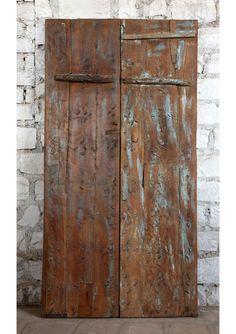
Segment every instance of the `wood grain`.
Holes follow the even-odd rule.
[[[49,304],[58,304],[58,292],[51,296],[48,291],[48,276],[53,281],[58,279],[63,280],[63,294],[60,299],[63,305],[58,306],[56,313],[54,307],[50,308],[43,306],[43,314],[71,317],[116,317],[119,313],[119,178],[120,85],[119,81],[120,67],[120,42],[119,21],[113,20],[70,20],[65,23],[70,27],[68,32],[69,46],[59,41],[57,46],[52,38],[54,31],[50,28],[45,32],[52,43],[48,46],[55,54],[50,53],[47,58],[46,68],[50,66],[64,50],[69,50],[65,56],[67,60],[67,66],[58,68],[54,66],[50,70],[50,75],[47,79],[51,86],[47,90],[47,95],[49,99],[61,92],[60,99],[54,100],[51,106],[47,105],[48,133],[53,132],[53,122],[60,125],[65,131],[65,136],[60,137],[59,133],[55,132],[55,140],[61,143],[58,148],[63,164],[58,167],[59,173],[51,175],[48,170],[51,166],[51,159],[57,159],[55,151],[51,151],[52,137],[47,142],[48,155],[50,159],[46,173],[45,188],[49,189],[49,184],[60,182],[63,192],[56,188],[54,196],[58,201],[50,201],[46,207],[46,218],[50,210],[59,214],[63,211],[63,218],[54,217],[52,230],[48,230],[49,220],[45,218],[46,240],[56,240],[52,246],[54,252],[60,249],[57,253],[48,254],[48,243],[44,248],[44,268],[46,299]],[[92,82],[62,82],[54,80],[55,73],[82,73],[84,78],[109,78],[114,77],[113,82],[103,85]],[[55,272],[51,263],[47,261],[49,257],[54,261],[60,261],[61,265],[60,272]],[[58,27],[59,23],[52,20],[48,24]],[[65,110],[57,109],[60,104],[64,106]],[[65,122],[61,123],[62,117]]]
[[[67,199],[66,186],[67,155],[68,135],[69,95],[69,83],[54,82],[54,73],[61,71],[69,72],[70,66],[68,52],[70,49],[70,22],[67,20],[46,20],[46,38],[45,47],[46,53],[45,92],[46,111],[45,120],[45,145],[44,178],[45,189],[44,198],[44,230],[43,263],[42,298],[42,314],[45,316],[55,316],[62,317],[66,316],[66,261],[67,257],[66,248],[66,228],[67,220],[66,203]]]
[[[197,256],[196,223],[196,122],[197,20],[54,20],[46,20],[46,106],[45,129],[45,197],[42,314],[49,317],[137,317],[197,316]]]
[[[197,266],[196,233],[196,79],[196,37],[186,39],[181,37],[165,41],[151,40],[123,40],[121,45],[122,75],[121,94],[122,98],[121,111],[121,201],[120,269],[120,316],[125,317],[143,317],[192,316],[197,314],[196,270]],[[131,34],[155,33],[174,33],[183,27],[197,31],[196,21],[183,21],[125,20],[122,24],[123,33]],[[169,78],[170,82],[162,85],[153,83],[155,77]],[[185,87],[178,85],[179,80],[187,81],[190,85]]]

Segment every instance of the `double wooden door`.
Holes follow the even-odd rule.
[[[138,317],[193,316],[197,315],[197,293],[196,278],[197,262],[196,239],[196,105],[197,21],[159,20],[92,20],[88,19],[66,20],[46,20],[46,104],[45,135],[45,201],[42,312],[44,316],[73,317]]]

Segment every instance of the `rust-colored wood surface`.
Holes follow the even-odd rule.
[[[120,24],[118,20],[46,20],[46,137],[45,180],[44,262],[43,285],[43,314],[47,316],[80,317],[116,317],[119,313],[119,178],[120,81]],[[55,76],[70,73],[81,73],[80,77],[67,77]],[[100,77],[108,79],[101,83]],[[90,80],[80,80],[88,77]]]
[[[197,21],[141,20],[122,20],[122,34],[130,39],[123,39],[121,46],[122,73],[121,96],[121,216],[120,251],[120,316],[125,317],[192,316],[197,315],[197,286],[196,282],[197,256],[196,231],[196,91],[197,38]],[[150,36],[159,36],[163,38],[150,39]],[[188,81],[189,85],[178,84]],[[184,37],[179,36],[180,31]]]
[[[197,22],[172,20],[51,20],[46,20],[46,104],[45,127],[45,195],[42,315],[52,317],[144,317],[197,316],[197,275],[196,210],[196,120]]]

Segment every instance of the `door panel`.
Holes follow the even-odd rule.
[[[55,140],[61,142],[57,153],[52,145],[52,138],[48,139],[46,146],[48,150],[47,155],[49,163],[45,165],[46,178],[45,182],[46,196],[50,202],[46,210],[44,226],[46,235],[44,273],[44,287],[43,314],[50,316],[56,315],[71,317],[113,317],[119,315],[119,183],[120,107],[120,85],[119,81],[120,67],[120,25],[118,20],[47,20],[46,32],[47,40],[47,70],[46,80],[47,84],[46,95],[49,100],[53,94],[59,98],[51,104],[47,104],[46,120],[48,132],[53,132],[53,121],[62,128],[61,133],[66,136],[60,138],[60,134],[57,130]],[[61,299],[62,305],[55,307],[59,301],[56,293],[52,296],[48,293],[49,287],[49,280],[57,282],[58,279],[63,280]],[[57,36],[53,36],[54,31],[50,26],[57,27],[58,31],[63,24],[68,26],[66,43]],[[59,63],[61,53],[67,51],[67,67],[56,66],[49,68],[56,55]],[[64,192],[57,191],[53,195],[54,201],[47,195],[49,184],[59,182]],[[50,174],[52,160],[57,162],[58,154],[63,163],[63,171],[60,166]],[[55,217],[51,224],[48,215],[49,210],[57,211],[59,216],[63,211],[63,219]],[[49,247],[58,249],[58,253],[51,253],[49,263],[47,251]],[[60,271],[55,271],[53,262],[60,262],[61,266]],[[110,82],[100,82],[107,76],[111,77]],[[51,244],[55,238],[57,243]],[[52,224],[52,231],[48,230]],[[59,105],[63,105],[63,111]]]
[[[120,315],[126,317],[174,316],[197,315],[196,269],[197,265],[196,232],[196,98],[196,37],[189,37],[196,28],[196,21],[178,21],[124,20],[122,26],[121,58],[122,62],[121,107],[121,194],[120,275]],[[191,33],[185,29],[191,26]]]
[[[46,75],[45,156],[45,199],[42,309],[43,316],[70,317],[140,317],[189,316],[197,314],[197,288],[196,279],[197,261],[196,228],[196,107],[197,21],[153,20],[46,20]]]

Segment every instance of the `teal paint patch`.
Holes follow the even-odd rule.
[[[183,254],[183,258],[188,262],[192,262],[193,258],[193,256],[192,251],[187,238],[187,223],[182,215],[180,215],[181,233],[182,250]]]
[[[186,89],[187,88],[183,88],[183,92],[181,97],[182,111],[182,126],[185,134],[186,134],[188,141],[190,141],[191,135],[191,129],[187,122],[186,111],[186,107],[189,106],[191,107],[191,104],[192,102],[188,100],[187,102]]]
[[[191,21],[187,21],[183,22],[177,22],[176,25],[178,27],[182,27],[183,28],[184,27],[193,28],[193,22]]]
[[[144,24],[144,29],[148,30],[149,29],[157,29],[161,27],[160,24],[156,23],[154,24]]]
[[[128,188],[128,181],[129,177],[128,176],[124,171],[123,169],[122,172],[122,200],[125,201],[127,200],[129,195]]]
[[[107,106],[107,101],[105,97],[102,99],[101,107],[103,118],[107,117],[106,116]]]
[[[149,73],[145,71],[143,71],[141,75],[141,78],[150,78],[151,77]]]
[[[78,210],[77,219],[78,223],[80,223],[83,218],[83,210],[81,209]]]
[[[135,120],[134,115],[134,109],[132,105],[130,99],[131,93],[129,90],[126,96],[125,94],[123,97],[124,109],[125,110],[124,115],[123,114],[124,119],[123,121],[126,126],[126,135],[127,139],[126,148],[126,152],[129,163],[130,168],[132,168],[132,141],[130,131],[130,127],[133,127],[134,125]]]
[[[164,110],[165,112],[166,122],[170,138],[172,141],[177,142],[177,138],[176,131],[174,127],[173,120],[173,114],[171,109],[171,105],[170,96],[171,95],[167,94],[165,96],[164,106]]]
[[[188,190],[189,184],[190,172],[188,167],[186,166],[181,166],[180,169],[180,192],[181,200],[183,200],[184,206],[187,208],[189,200],[190,200]]]
[[[185,42],[186,41],[182,40],[180,42],[179,40],[178,46],[176,52],[176,69],[180,69],[183,63],[183,59],[185,46]]]
[[[166,49],[166,45],[162,42],[160,44],[159,42],[155,48],[155,50],[160,51]]]
[[[144,196],[143,179],[143,167],[140,162],[139,157],[137,159],[137,166],[139,182],[140,190],[140,198],[143,211],[144,212],[145,210],[145,206],[144,208],[145,203],[144,202],[145,200]],[[143,241],[145,236],[145,222],[143,218],[140,219],[139,228],[139,235],[141,240]]]
[[[158,142],[162,145],[165,145],[165,142],[162,137],[162,133],[160,125],[159,112],[159,110],[157,106],[152,103],[152,100],[151,102],[151,116],[152,120],[156,123],[156,128],[157,138]]]
[[[139,180],[140,190],[140,197],[142,206],[144,209],[144,197],[143,180],[143,167],[140,162],[139,157],[137,159],[137,167]]]

